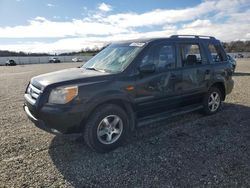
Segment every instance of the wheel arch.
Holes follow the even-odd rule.
[[[107,97],[103,96],[102,99],[98,100],[98,102],[96,102],[90,105],[89,108],[88,112],[85,115],[85,119],[84,117],[81,123],[81,129],[84,129],[84,126],[87,122],[91,115],[99,106],[107,104],[112,104],[116,105],[120,107],[125,111],[128,116],[129,120],[130,129],[132,132],[135,128],[136,120],[135,112],[135,108],[133,104],[127,97],[123,96],[111,96]]]
[[[222,101],[224,101],[226,97],[226,90],[224,82],[220,81],[216,82],[215,82],[209,87],[212,88],[210,87],[215,87],[219,89],[221,91],[222,97]]]

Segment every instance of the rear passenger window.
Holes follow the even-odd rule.
[[[187,66],[191,66],[198,65],[202,64],[202,58],[200,48],[198,44],[182,44],[181,47],[181,52],[182,64],[184,67]]]
[[[223,57],[223,53],[222,53],[220,48],[219,47],[212,44],[209,44],[208,47],[209,50],[212,58],[212,61],[215,63],[219,63],[225,61],[225,58]]]

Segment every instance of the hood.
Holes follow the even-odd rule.
[[[67,69],[49,73],[43,74],[32,78],[31,81],[32,84],[37,86],[43,88],[47,86],[52,84],[64,82],[68,81],[77,80],[85,78],[89,78],[98,77],[106,75],[109,75],[110,73],[101,72],[93,70],[88,70],[81,68],[69,68],[71,69]]]

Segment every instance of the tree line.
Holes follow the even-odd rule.
[[[224,43],[223,44],[224,49],[225,47],[226,52],[230,53],[239,52],[250,52],[250,41],[232,41],[234,42]]]
[[[16,52],[4,50],[0,50],[0,57],[29,57],[46,56],[92,56],[96,54],[104,48],[105,47],[97,49],[96,48],[92,49],[83,50],[75,52],[67,52],[58,54],[40,53],[32,53],[20,52]]]
[[[0,57],[4,57],[13,56],[13,57],[18,56],[24,56],[22,57],[31,56],[47,56],[50,54],[44,53],[29,53],[23,52],[19,51],[21,52],[16,52],[5,50],[0,50]]]

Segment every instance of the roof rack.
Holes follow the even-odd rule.
[[[215,37],[202,35],[173,35],[169,37],[172,38],[191,38],[206,39],[215,39]]]

